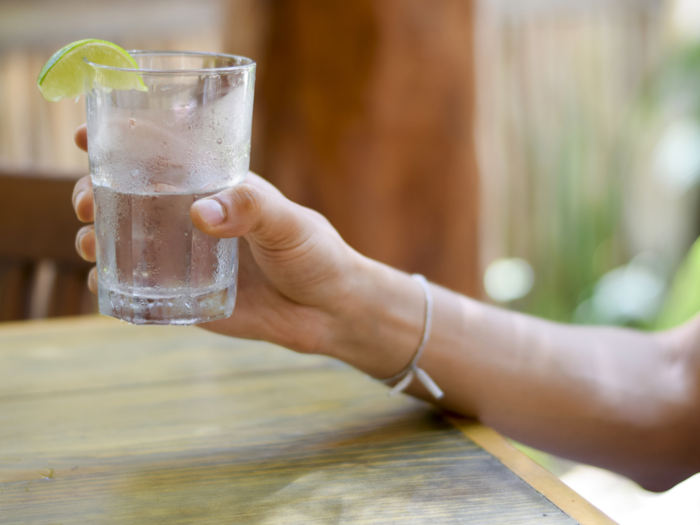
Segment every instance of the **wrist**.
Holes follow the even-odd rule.
[[[365,257],[359,256],[349,274],[347,291],[332,316],[330,342],[327,346],[326,354],[341,360],[376,378],[391,377],[405,368],[414,355],[422,337],[425,312],[425,299],[421,286],[407,274]]]

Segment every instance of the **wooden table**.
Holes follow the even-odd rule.
[[[386,388],[339,362],[319,356],[304,356],[267,344],[229,339],[193,328],[171,327],[135,327],[104,318],[90,318],[0,325],[0,523],[4,525],[133,524],[477,524],[605,524],[613,522],[519,452],[496,433],[469,420],[446,419],[427,405],[408,397],[388,398]]]

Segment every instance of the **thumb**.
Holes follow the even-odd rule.
[[[307,239],[310,234],[310,219],[302,207],[290,201],[278,193],[265,190],[253,184],[243,183],[227,189],[211,197],[199,200],[192,205],[190,215],[195,226],[203,232],[214,237],[225,238],[245,236],[251,241],[269,249],[281,250],[293,248]]]

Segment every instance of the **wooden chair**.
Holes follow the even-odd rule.
[[[77,254],[74,245],[75,234],[81,225],[73,211],[71,201],[72,191],[77,177],[59,177],[28,171],[0,169],[0,321],[74,315],[96,311],[96,301],[87,288],[87,277],[91,264],[85,262]]]

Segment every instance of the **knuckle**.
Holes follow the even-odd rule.
[[[257,217],[260,213],[262,205],[263,195],[261,191],[256,187],[249,184],[244,184],[235,187],[231,193],[231,203],[233,208],[237,215],[241,215],[251,217]]]

